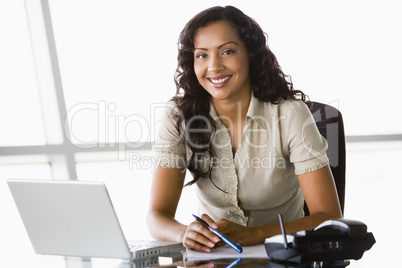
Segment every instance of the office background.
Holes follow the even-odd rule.
[[[347,140],[347,161],[345,217],[364,221],[378,241],[355,267],[378,267],[385,262],[391,264],[399,252],[391,247],[402,238],[396,231],[398,227],[401,181],[397,168],[402,157],[402,133],[399,77],[402,69],[402,39],[400,31],[402,20],[398,1],[295,1],[188,1],[72,0],[68,1],[54,0],[0,0],[0,179],[0,238],[1,264],[10,267],[38,267],[43,257],[34,254],[5,182],[8,177],[59,179],[102,180],[106,182],[124,231],[128,238],[149,239],[144,221],[148,200],[148,192],[154,167],[150,150],[157,126],[158,116],[164,104],[175,92],[173,77],[176,64],[177,38],[185,23],[198,12],[210,6],[231,4],[241,9],[257,21],[269,37],[269,46],[275,54],[285,73],[291,75],[296,88],[304,91],[313,100],[333,105],[343,113]],[[178,218],[188,223],[190,214],[198,209],[194,206],[192,188],[185,188],[178,213]]]

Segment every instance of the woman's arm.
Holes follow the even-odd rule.
[[[147,218],[147,225],[150,233],[155,239],[165,241],[182,241],[182,236],[186,229],[188,227],[175,220],[175,215],[182,191],[185,177],[185,173],[182,169],[174,168],[167,168],[159,166],[154,174],[151,188],[150,201],[150,206]]]
[[[150,207],[147,218],[147,223],[150,233],[155,239],[165,241],[176,241],[181,242],[188,248],[209,252],[210,248],[214,247],[219,238],[196,221],[192,222],[189,226],[182,224],[175,219],[175,215],[182,191],[185,178],[185,173],[182,169],[172,168],[158,167],[154,175],[151,192]],[[201,216],[210,226],[217,228],[216,224],[211,218],[206,215]]]
[[[287,223],[285,224],[286,230],[289,233],[305,230],[310,230],[316,227],[324,221],[335,218],[341,218],[342,214],[340,206],[337,192],[332,173],[328,165],[318,170],[303,174],[298,176],[299,183],[307,205],[309,209],[310,215]],[[281,233],[280,226],[278,225],[275,232],[277,234]]]
[[[310,212],[309,216],[285,223],[286,231],[288,233],[304,230],[310,230],[316,227],[321,223],[329,219],[338,218],[342,216],[337,193],[333,177],[329,167],[326,167],[304,174],[298,176],[300,186]],[[221,220],[217,222],[218,226],[218,230],[232,238],[236,242],[242,245],[252,245],[264,243],[265,239],[274,235],[281,234],[280,224],[264,225],[253,227],[244,227],[225,220]]]

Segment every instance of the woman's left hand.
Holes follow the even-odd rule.
[[[243,246],[250,246],[262,243],[264,243],[264,239],[262,240],[259,238],[256,231],[257,229],[253,227],[246,227],[224,219],[220,219],[220,220],[216,222],[218,227],[217,230],[228,237],[235,242]],[[225,245],[224,241],[219,241],[215,247],[219,247]]]

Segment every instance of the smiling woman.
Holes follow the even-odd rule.
[[[230,6],[223,7],[217,6],[202,11],[187,23],[179,38],[178,66],[176,76],[177,93],[165,111],[154,148],[158,159],[162,159],[154,175],[148,223],[151,233],[156,239],[180,241],[188,248],[209,252],[211,248],[223,245],[215,234],[195,221],[187,225],[177,222],[175,215],[183,187],[186,168],[192,173],[194,179],[186,185],[195,185],[199,203],[198,209],[204,221],[241,245],[255,245],[280,232],[277,214],[282,213],[287,222],[287,229],[291,232],[313,228],[327,219],[341,217],[339,202],[325,151],[328,145],[314,124],[307,128],[304,123],[312,119],[303,91],[295,90],[282,71],[274,55],[267,46],[265,35],[257,23],[237,8]],[[264,168],[255,168],[254,161],[243,166],[236,160],[249,158],[263,161],[269,155],[285,160],[283,166],[268,166]],[[303,205],[305,199],[311,214],[304,218]],[[168,159],[180,159],[183,161],[172,161]]]
[[[372,267],[371,262],[377,263],[376,267],[384,266],[384,261],[398,254],[397,249],[388,247],[398,234],[391,228],[384,228],[383,219],[370,210],[381,205],[387,216],[397,221],[400,180],[396,168],[402,152],[400,142],[372,142],[377,140],[401,139],[402,124],[395,124],[402,110],[398,96],[402,88],[393,77],[399,77],[402,63],[402,40],[398,34],[402,19],[398,1],[319,1],[204,0],[197,3],[185,0],[159,1],[107,0],[28,0],[1,0],[0,5],[0,32],[4,42],[0,42],[0,168],[0,208],[3,224],[0,233],[1,266],[18,266],[41,267],[58,267],[64,264],[49,265],[50,256],[40,257],[34,254],[5,183],[6,177],[99,179],[107,181],[124,229],[130,238],[148,238],[144,223],[139,223],[139,219],[145,218],[148,196],[149,180],[156,168],[148,150],[155,139],[159,119],[166,101],[175,93],[173,77],[177,63],[177,38],[186,22],[200,10],[216,5],[234,5],[253,17],[269,35],[270,48],[274,51],[285,73],[291,74],[296,88],[303,89],[312,100],[334,105],[343,113],[347,138],[347,183],[345,217],[362,219],[379,239],[378,246],[366,256],[367,264],[359,266]],[[288,167],[284,157],[273,152],[260,156],[249,154],[233,156],[245,149],[241,146],[236,149],[232,144],[240,144],[229,130],[241,131],[228,117],[215,113],[213,118],[219,118],[222,124],[212,140],[217,147],[228,147],[224,158],[211,157],[216,166],[229,167],[233,158],[239,165],[237,171],[248,173],[247,165],[263,170],[275,166],[281,170]],[[46,22],[46,30],[53,29],[56,52],[51,61],[60,66],[59,94],[65,98],[53,99],[54,93],[45,95],[45,103],[41,102],[36,75],[48,69],[34,62],[33,55],[46,58],[34,51],[46,52],[48,42],[34,44],[43,47],[38,51],[31,46],[30,37],[42,37],[41,32],[29,31],[41,22]],[[184,224],[191,224],[197,184],[182,191],[175,219]],[[62,133],[63,129],[46,121],[50,115],[59,115],[46,110],[65,106],[73,140],[59,139],[52,130]],[[208,164],[205,160],[199,175],[206,175],[208,179],[200,178],[200,184],[215,183],[211,191],[221,196],[225,202],[234,202],[225,193],[234,188],[213,178],[212,182],[208,178]],[[194,145],[204,144],[203,131],[212,126],[206,117],[195,117],[188,128],[194,131]],[[246,142],[259,146],[267,141],[249,139],[260,131],[285,122],[276,117],[271,121],[259,120],[258,128],[248,128]],[[189,39],[188,53],[184,59],[189,71],[194,71],[194,39]],[[225,90],[227,73],[219,70],[210,81]],[[27,16],[37,12],[41,4],[49,4],[50,12],[39,15],[37,20],[27,20]],[[211,103],[202,96],[195,95],[196,103],[209,115]],[[244,191],[239,191],[240,204],[248,214],[250,201]],[[195,73],[189,72],[190,79],[181,81],[196,89],[199,83]],[[228,43],[220,57],[231,57],[238,47]],[[240,189],[254,186],[250,173]],[[252,62],[254,54],[245,40],[241,40],[247,48]],[[185,183],[192,180],[191,172],[187,172]],[[94,141],[89,149],[80,145]],[[200,50],[200,60],[209,56]],[[181,165],[184,158],[172,158]],[[200,146],[194,149],[196,153],[205,149]],[[143,142],[147,145],[133,148]],[[52,86],[51,78],[45,82]],[[377,196],[383,185],[385,190]],[[253,68],[249,75],[257,73]],[[258,112],[250,115],[258,118]],[[63,175],[67,169],[71,175]],[[255,86],[250,78],[251,89]],[[278,200],[284,197],[277,193]]]

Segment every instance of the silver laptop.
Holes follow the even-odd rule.
[[[149,258],[169,252],[180,251],[183,247],[181,243],[157,241],[126,241],[106,187],[103,182],[61,181],[52,180],[8,179],[7,182],[34,249],[37,254],[89,257],[132,259]]]

